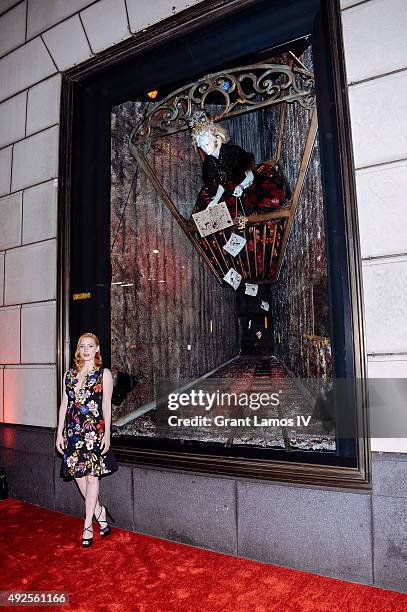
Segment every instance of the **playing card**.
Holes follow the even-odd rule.
[[[204,237],[227,228],[234,224],[227,206],[225,202],[221,202],[213,206],[192,215],[201,237]]]
[[[249,295],[256,296],[258,292],[258,285],[255,284],[245,283],[245,294]]]
[[[269,302],[265,301],[262,301],[261,304],[261,308],[267,311],[269,310]]]
[[[232,268],[231,268],[223,278],[223,280],[224,280],[230,284],[234,289],[237,289],[240,284],[242,277],[237,271]]]
[[[238,234],[232,233],[227,243],[222,248],[233,256],[236,256],[244,247],[246,243],[246,239]]]

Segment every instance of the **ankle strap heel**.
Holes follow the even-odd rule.
[[[84,527],[83,531],[91,531],[92,533],[92,537],[90,538],[82,538],[82,547],[88,548],[88,547],[92,546],[93,542],[93,534],[92,523],[90,526],[86,527]]]
[[[111,528],[107,521],[108,520],[104,520],[100,519],[103,509],[105,509],[106,515],[106,519],[109,518],[115,523],[116,522],[114,518],[112,516],[106,506],[101,506],[101,509],[99,514],[96,518],[99,524],[106,523],[106,526],[100,529],[100,534],[103,538],[104,537],[108,536],[111,532]]]

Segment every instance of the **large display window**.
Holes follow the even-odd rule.
[[[63,91],[67,121],[63,128],[63,172],[67,179],[61,198],[66,217],[60,219],[61,295],[60,348],[73,344],[81,333],[89,330],[100,336],[105,363],[114,375],[112,443],[119,459],[201,472],[354,487],[369,486],[364,341],[358,234],[339,12],[337,2],[302,1],[296,2],[203,3],[150,31],[151,37],[136,36],[97,61],[65,74]],[[61,369],[69,360],[69,350],[61,351]]]

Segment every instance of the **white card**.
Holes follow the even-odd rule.
[[[267,311],[269,310],[269,302],[265,301],[262,301],[261,304],[261,308]]]
[[[256,335],[260,340],[262,336],[262,333],[263,332],[260,331],[256,332]]]
[[[239,287],[242,277],[237,271],[232,268],[231,268],[223,278],[226,282],[228,282],[235,290]]]
[[[233,225],[233,221],[228,208],[225,202],[221,202],[213,206],[192,215],[201,237],[207,236],[224,229]]]
[[[249,330],[251,328],[252,320],[249,320],[248,327]]]
[[[222,248],[233,256],[236,256],[244,247],[246,243],[246,239],[238,234],[232,233],[227,243]]]
[[[255,284],[245,283],[245,294],[249,295],[256,296],[258,292],[258,285]]]

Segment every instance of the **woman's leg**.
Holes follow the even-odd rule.
[[[83,477],[79,478],[75,478],[75,480],[82,495],[85,500],[86,500],[87,481],[86,477]],[[95,517],[99,517],[101,510],[101,506],[99,502],[99,496],[98,498],[95,507]],[[103,510],[101,519],[102,518],[104,517],[104,512]]]
[[[85,507],[86,511],[85,522],[85,526],[91,526],[99,493],[99,477],[91,475],[86,475],[86,488]],[[90,530],[84,533],[84,538],[92,537]]]
[[[79,478],[75,478],[75,481],[84,499],[86,499],[86,486],[87,480],[86,482],[86,477],[81,477]]]

